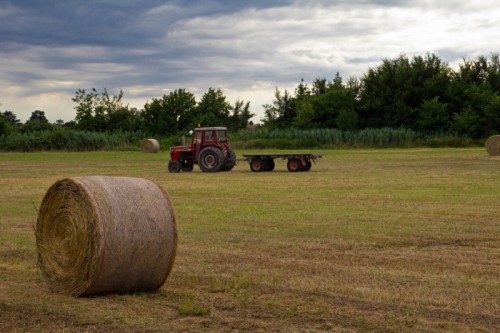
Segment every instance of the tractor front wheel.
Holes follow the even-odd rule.
[[[184,160],[182,164],[182,171],[185,172],[191,172],[193,169],[193,164],[192,160]]]
[[[204,172],[216,172],[220,171],[223,166],[224,162],[224,158],[223,154],[221,150],[215,147],[205,147],[199,154],[198,162],[200,169]]]
[[[175,160],[170,160],[168,164],[168,171],[171,173],[176,173],[180,172],[182,166],[180,162],[181,161]]]

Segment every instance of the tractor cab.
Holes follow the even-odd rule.
[[[169,172],[192,171],[194,164],[198,164],[203,172],[207,172],[228,171],[232,169],[236,163],[236,157],[228,141],[227,131],[227,127],[199,127],[190,132],[192,139],[191,145],[171,147],[170,150],[171,159],[168,165]]]
[[[197,128],[193,131],[189,131],[192,136],[192,147],[198,147],[197,151],[200,151],[203,147],[217,145],[222,145],[227,144],[227,128],[223,127],[209,127],[205,128]]]

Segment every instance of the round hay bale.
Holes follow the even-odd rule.
[[[486,149],[490,156],[500,156],[500,135],[493,135],[486,140],[485,145]]]
[[[158,140],[154,139],[147,139],[141,142],[141,151],[145,153],[156,153],[159,151],[160,147]]]
[[[168,194],[152,181],[140,178],[97,176],[68,178],[58,181],[50,187],[42,201],[36,226],[36,242],[38,254],[38,264],[50,290],[75,296],[112,293],[125,293],[156,290],[162,286],[171,271],[175,258],[177,242],[177,233],[175,217]]]

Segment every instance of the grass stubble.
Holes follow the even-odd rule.
[[[0,332],[92,331],[251,332],[341,332],[370,331],[389,332],[500,331],[500,160],[488,156],[482,148],[453,149],[329,150],[308,173],[288,173],[284,161],[278,160],[275,172],[252,173],[244,161],[229,173],[203,174],[197,168],[191,173],[170,174],[166,171],[167,153],[145,154],[130,152],[0,154]],[[167,282],[158,292],[96,297],[73,298],[49,292],[37,267],[34,230],[38,207],[45,192],[54,182],[63,178],[84,175],[107,175],[150,178],[169,192],[176,213],[179,239],[176,261]]]

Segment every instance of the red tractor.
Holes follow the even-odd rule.
[[[236,164],[236,155],[229,143],[227,133],[227,128],[223,127],[206,127],[202,128],[197,128],[191,132],[192,140],[191,145],[170,147],[170,153],[171,159],[168,164],[168,172],[175,173],[182,171],[192,171],[194,164],[198,164],[200,168],[203,172],[207,172],[230,171]]]

